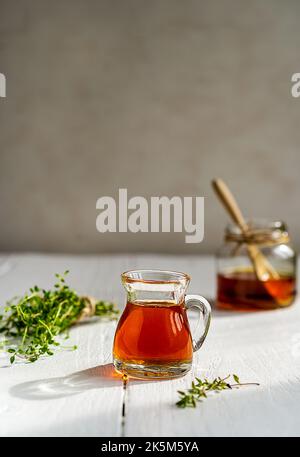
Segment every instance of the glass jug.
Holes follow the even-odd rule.
[[[202,345],[208,332],[211,316],[211,309],[207,300],[199,295],[185,295],[191,277],[184,273],[156,270],[136,270],[126,272],[121,275],[123,285],[127,293],[127,303],[116,330],[113,349],[113,360],[115,368],[119,372],[133,377],[150,379],[179,377],[186,374],[191,369],[193,352],[197,351]],[[194,340],[191,335],[186,310],[194,307],[198,309],[204,320],[204,331]]]

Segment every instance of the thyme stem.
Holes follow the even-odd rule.
[[[192,383],[191,388],[186,391],[178,391],[180,398],[176,405],[181,408],[191,407],[196,408],[197,402],[201,402],[205,398],[207,398],[207,394],[212,391],[217,392],[230,389],[237,388],[245,386],[259,386],[259,383],[252,382],[246,383],[241,383],[237,375],[233,374],[234,375],[229,375],[224,378],[218,377],[209,382],[205,377],[204,381],[197,377]],[[232,376],[234,383],[229,383],[228,381]]]

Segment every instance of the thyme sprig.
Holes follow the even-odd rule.
[[[178,391],[180,398],[176,405],[181,408],[191,407],[195,408],[197,406],[197,402],[201,402],[202,400],[207,398],[209,392],[220,392],[220,391],[252,385],[258,386],[258,383],[241,383],[238,376],[235,374],[229,375],[224,378],[219,377],[215,378],[212,381],[208,381],[206,378],[202,380],[200,378],[196,377],[191,386],[192,387],[185,392],[183,391]],[[232,378],[234,382],[232,384],[228,381]]]
[[[65,278],[68,273],[68,269],[63,275],[57,274],[55,275],[57,279],[53,290],[46,290],[35,286],[21,298],[14,298],[8,302],[3,315],[0,315],[0,333],[5,337],[0,343],[0,349],[10,354],[10,362],[13,364],[18,357],[30,362],[35,362],[40,356],[51,356],[55,347],[60,346],[60,343],[56,338],[59,334],[64,334],[64,339],[68,338],[68,331],[70,327],[79,321],[82,317],[87,304],[88,297],[81,297],[65,283]],[[105,301],[99,301],[95,303],[93,310],[93,315],[110,319],[114,319],[118,312],[113,303]],[[64,349],[75,350],[78,346],[61,346]]]

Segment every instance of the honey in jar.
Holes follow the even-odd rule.
[[[231,225],[226,228],[225,243],[219,252],[217,259],[218,264],[217,283],[217,306],[223,309],[245,311],[282,308],[292,304],[296,295],[296,254],[290,244],[286,225],[281,222],[250,222],[252,241],[257,239],[257,245],[267,260],[274,268],[278,274],[278,278],[267,278],[263,281],[258,279],[247,251],[247,245],[248,241],[236,226]]]

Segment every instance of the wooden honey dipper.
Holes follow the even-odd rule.
[[[212,185],[221,202],[231,217],[235,224],[237,224],[241,231],[242,235],[248,236],[249,231],[249,227],[245,220],[236,200],[228,187],[223,180],[218,178],[212,181]],[[261,281],[266,281],[272,279],[280,279],[280,276],[261,251],[255,244],[247,244],[247,251],[257,277]]]

